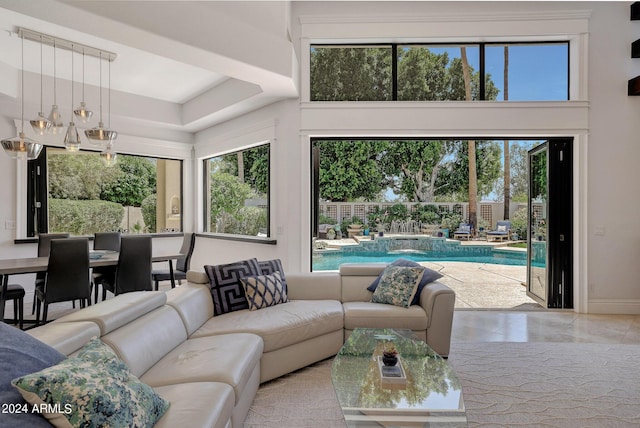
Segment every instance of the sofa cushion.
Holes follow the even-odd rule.
[[[424,271],[423,276],[419,284],[415,295],[410,305],[418,305],[421,292],[426,285],[442,277],[442,274],[434,270],[422,266],[414,261],[402,258],[399,258],[388,265],[391,266],[416,267],[423,267]],[[374,292],[384,272],[383,270],[374,281],[367,288],[369,291]]]
[[[18,391],[11,383],[12,379],[47,368],[58,363],[67,357],[46,344],[32,337],[19,329],[0,322],[0,404],[16,404],[25,405],[26,402]],[[3,409],[0,425],[10,427],[50,427],[50,425],[39,413],[29,413],[9,412]]]
[[[286,292],[288,291],[287,286],[288,288],[287,282],[282,264],[280,259],[274,259],[272,260],[258,261],[261,271],[261,275],[269,275],[276,272],[280,273],[280,278]]]
[[[261,271],[256,258],[231,263],[218,265],[205,265],[204,268],[210,280],[210,287],[214,305],[214,315],[220,315],[231,312],[248,308],[248,304],[245,296],[244,289],[240,281],[241,277],[260,275]]]
[[[172,306],[179,314],[186,328],[187,335],[190,335],[209,319],[213,316],[213,303],[208,285],[203,284],[188,283],[166,291],[167,297],[167,305]]]
[[[57,411],[44,411],[44,415],[54,425],[59,427],[80,426],[127,426],[152,427],[169,407],[170,403],[154,392],[152,388],[142,383],[130,373],[126,365],[105,345],[96,337],[85,346],[78,355],[41,371],[14,379],[13,383],[28,402],[35,405],[45,404],[51,407],[58,406]]]
[[[410,329],[415,331],[426,330],[428,323],[428,317],[424,309],[418,305],[413,305],[408,308],[403,308],[391,305],[368,302],[347,302],[343,304],[344,312],[344,328],[347,330],[352,330],[356,328],[389,328]]]
[[[102,337],[103,341],[113,349],[116,353],[128,366],[133,374],[140,377],[170,351],[186,340],[187,336],[184,325],[178,313],[171,306],[165,305]]]
[[[390,266],[383,272],[378,285],[372,296],[372,302],[388,304],[408,308],[412,300],[415,295],[420,281],[424,272],[424,268],[420,267],[410,267]]]
[[[236,332],[244,332],[258,334],[264,340],[264,352],[268,352],[302,342],[308,339],[343,329],[343,312],[342,305],[339,301],[329,300],[298,301],[290,300],[287,304],[272,306],[254,312],[247,310],[234,312],[213,318],[207,322],[190,337],[194,338]]]
[[[49,323],[39,327],[27,330],[26,333],[45,343],[50,345],[60,352],[68,356],[79,350],[94,336],[100,336],[100,330],[97,324],[87,321],[80,321],[76,322],[69,322]]]
[[[229,422],[234,408],[234,393],[232,387],[224,383],[210,382],[195,382],[157,387],[153,389],[162,397],[171,402],[171,406],[153,428],[173,428],[181,426],[200,427],[225,428]]]
[[[232,386],[235,396],[235,402],[239,400],[249,379],[253,372],[259,365],[263,350],[262,340],[257,335],[242,333],[213,336],[187,340],[168,353],[141,377],[142,381],[154,387],[190,382],[222,382]]]
[[[88,307],[57,319],[52,322],[67,322],[88,321],[95,322],[100,328],[102,336],[132,321],[153,310],[162,306],[166,303],[166,293],[162,291],[139,291],[121,294],[110,299]]]
[[[242,283],[250,310],[253,311],[267,307],[287,302],[288,301],[285,287],[281,281],[279,272],[274,272],[273,274],[265,275],[252,276],[241,278]]]

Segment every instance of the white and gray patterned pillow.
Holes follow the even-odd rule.
[[[205,265],[204,268],[210,281],[210,288],[214,305],[214,315],[220,315],[230,312],[244,309],[248,309],[248,305],[243,286],[240,280],[241,277],[260,275],[261,271],[256,258],[255,258],[227,264],[217,265]]]
[[[411,303],[413,298],[417,291],[420,282],[424,273],[424,268],[420,267],[412,267],[388,266],[383,272],[379,282],[372,296],[372,302],[388,304],[408,308]]]
[[[244,287],[249,309],[252,311],[286,302],[288,301],[286,290],[281,280],[280,274],[277,271],[269,275],[261,275],[242,278],[241,281]]]
[[[269,275],[277,271],[280,275],[280,278],[286,292],[288,291],[286,279],[283,267],[280,259],[274,259],[272,260],[258,261],[261,271],[261,275]]]
[[[45,403],[52,412],[45,412],[44,416],[56,427],[102,426],[121,427],[153,427],[170,406],[169,402],[161,397],[149,386],[141,382],[129,370],[125,363],[120,360],[112,350],[98,339],[94,338],[82,349],[76,357],[69,358],[56,365],[31,374],[14,379],[12,383],[29,403],[40,406]]]

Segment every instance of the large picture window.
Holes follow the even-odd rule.
[[[269,237],[269,144],[261,144],[247,149],[209,158],[204,160],[205,194],[205,230],[212,233],[251,236]]]
[[[310,101],[474,101],[479,100],[512,101],[552,101],[569,99],[569,41],[556,42],[437,44],[397,44],[393,43],[380,45],[311,45],[310,60]]]
[[[28,208],[29,212],[27,224],[28,236],[34,236],[38,233],[68,232],[74,235],[90,235],[97,232],[120,231],[124,233],[157,233],[182,231],[182,161],[119,154],[117,164],[109,166],[105,165],[97,152],[85,151],[70,153],[63,149],[46,147],[38,159],[29,162]]]

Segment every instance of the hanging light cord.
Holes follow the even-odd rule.
[[[100,74],[99,72],[100,80],[100,98],[99,96],[100,104],[100,120],[101,124],[103,122],[102,111],[102,52],[100,52]]]
[[[22,100],[21,105],[21,134],[24,134],[24,78],[24,35],[22,36],[21,51],[21,69],[22,67],[21,76],[21,96]]]
[[[41,68],[41,88],[40,86],[41,92],[41,103],[40,112],[44,112],[43,105],[43,47],[42,36],[40,36],[40,53],[41,59],[40,57],[41,63],[40,62]]]
[[[72,110],[71,119],[71,123],[73,123],[73,110],[74,90],[74,46],[72,43],[71,48],[72,69],[71,92],[71,112]]]
[[[82,56],[82,66],[83,74],[82,93],[82,102],[86,101],[85,100],[85,52],[83,47]]]
[[[107,128],[111,129],[110,128],[110,117],[111,97],[111,61],[109,57],[108,64],[108,123]]]
[[[57,97],[56,78],[56,41],[54,40],[53,48],[54,50],[54,105],[57,105]]]

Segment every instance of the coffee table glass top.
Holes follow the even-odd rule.
[[[410,330],[382,329],[355,329],[351,334],[334,360],[332,367],[332,383],[348,426],[360,427],[371,426],[394,426],[467,427],[467,421],[460,383],[449,364],[436,353],[424,342],[415,337]],[[393,344],[397,350],[406,375],[406,381],[390,383],[386,380],[381,380],[378,359],[384,349]]]

